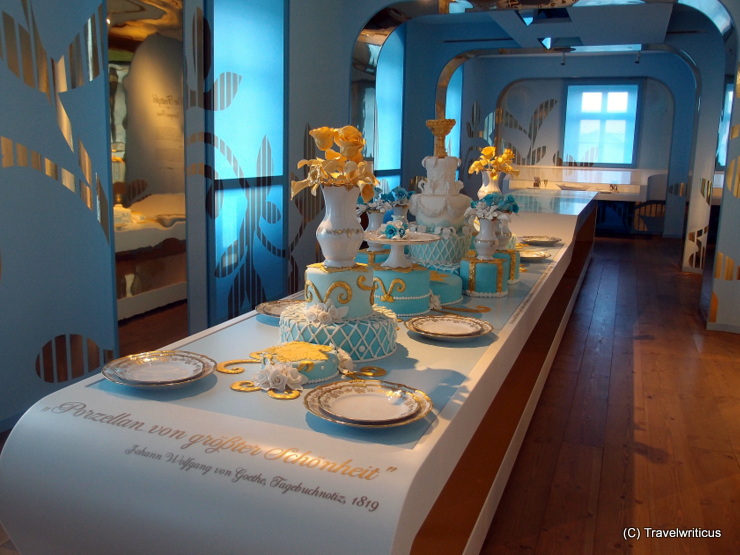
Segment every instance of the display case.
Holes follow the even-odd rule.
[[[154,194],[132,204],[115,227],[117,302],[119,320],[149,311],[183,299],[187,298],[186,255],[186,223],[184,194]]]

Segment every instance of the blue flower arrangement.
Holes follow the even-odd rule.
[[[379,231],[380,234],[385,236],[385,238],[390,240],[397,239],[401,239],[405,237],[409,229],[408,224],[404,221],[396,216],[394,216],[392,220],[382,225]]]
[[[407,206],[410,198],[415,192],[411,191],[399,186],[391,190],[389,193],[381,195],[381,199],[389,203],[394,207],[399,206]]]
[[[487,219],[497,219],[501,214],[514,213],[519,213],[519,207],[514,196],[510,194],[505,196],[498,192],[488,194],[478,201],[471,201],[471,207],[466,210],[465,215]]]
[[[392,210],[392,206],[385,198],[386,195],[383,193],[381,188],[376,186],[374,189],[373,198],[366,202],[361,196],[358,197],[357,208],[357,214],[359,215],[366,212],[386,212]]]

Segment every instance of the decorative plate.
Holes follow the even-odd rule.
[[[522,250],[520,253],[520,261],[538,261],[545,260],[551,257],[550,253],[542,251],[535,251]]]
[[[386,423],[406,419],[412,416],[420,409],[420,405],[415,395],[411,392],[379,382],[370,383],[363,381],[356,384],[345,382],[324,390],[319,397],[318,402],[321,409],[332,417],[356,423]]]
[[[285,308],[306,302],[302,300],[278,300],[276,301],[271,301],[262,303],[256,306],[255,310],[260,314],[271,317],[279,318]]]
[[[156,387],[182,385],[200,379],[213,372],[217,362],[203,355],[184,351],[150,351],[120,358],[106,364],[102,370],[103,376],[117,384],[141,387]]]
[[[309,412],[327,421],[352,426],[366,428],[384,428],[409,424],[425,417],[433,406],[432,402],[424,392],[399,384],[377,380],[358,379],[323,385],[309,391],[304,398],[304,404]]]
[[[522,242],[530,245],[543,246],[551,246],[556,244],[560,242],[561,238],[557,237],[543,236],[526,236],[517,238]]]
[[[429,316],[420,316],[409,319],[405,323],[406,327],[411,331],[427,337],[438,339],[468,339],[478,337],[490,333],[493,329],[491,325],[487,322],[476,318],[454,315],[433,315]]]

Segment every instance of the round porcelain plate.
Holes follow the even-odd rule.
[[[124,385],[149,386],[174,385],[188,383],[211,373],[216,365],[215,361],[206,356],[185,351],[151,351],[123,357],[110,362],[103,367],[102,373],[108,380]]]
[[[545,260],[551,257],[549,253],[542,251],[535,251],[522,250],[520,253],[520,261],[538,261]]]
[[[327,388],[319,397],[319,405],[323,411],[334,417],[352,422],[369,423],[382,423],[400,420],[411,417],[420,409],[420,405],[414,394],[408,391],[379,382],[363,382],[355,384],[345,382],[331,388]]]
[[[441,236],[428,233],[416,232],[409,232],[402,238],[389,239],[384,235],[374,231],[372,232],[365,232],[365,239],[369,241],[388,245],[397,244],[405,245],[412,244],[422,244],[435,242],[440,240]]]
[[[304,404],[311,413],[325,420],[346,425],[368,428],[382,428],[403,425],[418,421],[428,414],[432,407],[432,403],[428,396],[421,391],[399,384],[377,380],[356,380],[337,382],[318,387],[309,391],[304,398]]]
[[[479,319],[464,316],[450,315],[433,315],[431,316],[420,316],[407,320],[405,324],[409,330],[427,337],[445,339],[467,339],[477,337],[492,332],[492,327],[489,323]]]
[[[562,240],[558,237],[542,236],[525,236],[523,237],[519,237],[519,240],[526,244],[540,246],[551,246],[556,244]]]
[[[271,301],[262,303],[256,306],[255,310],[260,314],[271,317],[279,318],[284,309],[291,306],[305,302],[301,300],[278,300],[276,301]]]

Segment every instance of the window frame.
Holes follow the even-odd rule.
[[[634,132],[631,157],[632,161],[628,163],[604,162],[594,162],[574,161],[575,165],[588,165],[588,167],[617,168],[634,168],[639,167],[640,140],[642,119],[644,84],[642,79],[624,78],[625,79],[593,80],[580,80],[572,79],[566,80],[563,86],[562,121],[561,149],[564,166],[569,164],[566,159],[566,130],[568,123],[568,100],[570,87],[588,87],[601,88],[636,87],[634,123]]]

